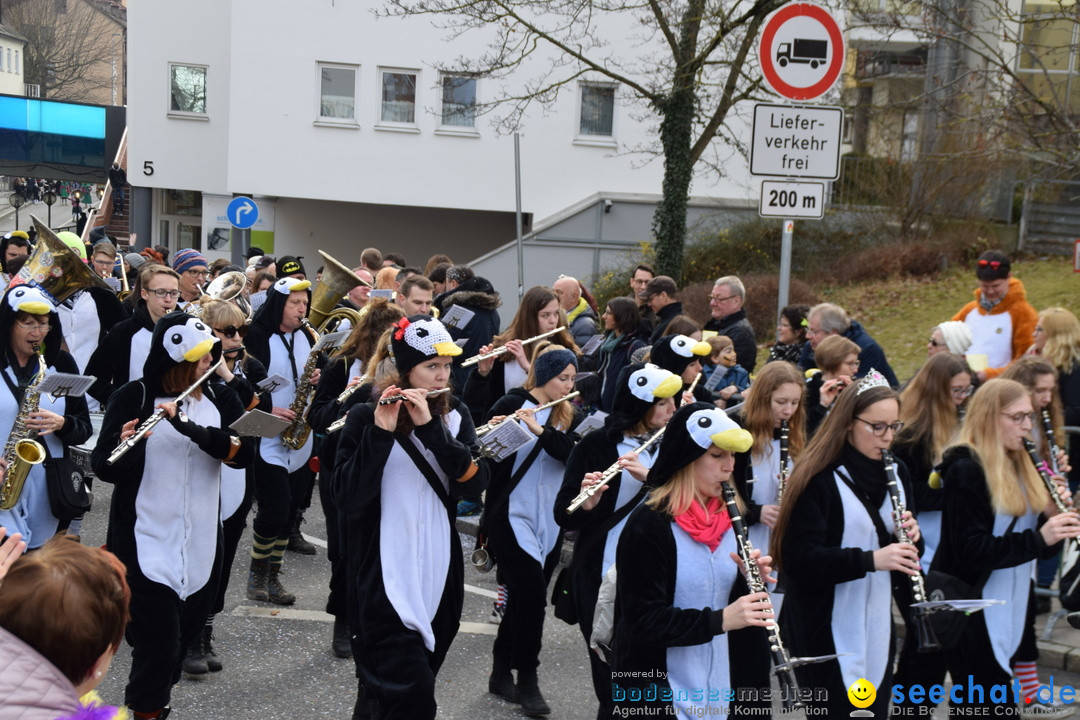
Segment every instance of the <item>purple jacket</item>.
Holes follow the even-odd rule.
[[[75,714],[80,709],[76,689],[61,671],[31,647],[5,629],[0,628],[0,699],[0,720],[54,720]]]

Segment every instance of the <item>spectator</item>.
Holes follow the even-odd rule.
[[[430,256],[424,267],[422,274],[429,277],[436,267],[437,266],[443,264],[449,266],[453,264],[449,256],[441,253]]]
[[[577,279],[569,276],[562,276],[551,286],[559,301],[560,306],[566,314],[569,330],[575,342],[579,347],[583,347],[597,332],[597,316],[582,296],[580,283]]]
[[[439,263],[427,275],[434,285],[434,292],[437,297],[446,291],[446,276],[447,270],[451,267],[451,263]]]
[[[947,352],[958,355],[965,355],[972,343],[972,337],[970,331],[965,323],[957,321],[948,321],[935,326],[932,330],[927,347],[927,356],[932,358],[935,354]]]
[[[815,353],[815,358],[819,365],[819,369],[813,372],[807,380],[807,391],[805,395],[807,426],[808,433],[812,435],[825,417],[836,398],[844,388],[851,384],[859,368],[859,347],[854,341],[839,335],[832,335],[821,340]]]
[[[605,412],[611,412],[612,404],[619,375],[624,367],[630,364],[630,357],[633,352],[646,346],[640,331],[637,303],[632,298],[618,297],[610,300],[602,317],[605,331],[603,340],[596,356],[597,375],[600,379],[599,408]]]
[[[976,265],[978,288],[974,291],[975,299],[963,307],[951,320],[964,322],[972,334],[972,343],[967,355],[987,355],[987,369],[975,372],[980,383],[1000,375],[1008,364],[1022,355],[1032,345],[1032,336],[1037,323],[1038,313],[1026,300],[1026,293],[1022,282],[1011,275],[1010,257],[998,250],[989,250],[980,256]]]
[[[369,247],[364,250],[361,255],[361,265],[373,275],[377,273],[383,266],[383,257],[381,252],[376,248]]]
[[[434,287],[430,280],[422,275],[417,274],[409,277],[401,283],[397,301],[404,311],[406,317],[411,317],[419,314],[430,315],[433,299]]]
[[[832,303],[823,303],[813,306],[808,315],[807,344],[804,348],[798,365],[805,370],[817,367],[814,357],[814,352],[818,344],[829,335],[842,335],[859,345],[859,367],[854,379],[862,378],[872,369],[878,370],[894,388],[898,383],[895,374],[887,360],[884,351],[857,321],[851,320],[844,309]]]
[[[710,309],[712,317],[705,325],[705,330],[714,331],[718,334],[728,336],[733,342],[738,358],[738,364],[748,372],[752,374],[756,365],[757,347],[753,331],[743,308],[745,300],[745,287],[739,278],[734,276],[724,276],[715,281],[710,297]]]
[[[806,341],[807,315],[810,306],[804,305],[788,305],[782,310],[777,329],[777,342],[772,346],[767,362],[781,360],[797,364]]]
[[[405,258],[402,254],[393,252],[383,255],[382,264],[383,267],[394,266],[399,269],[406,266]]]
[[[17,257],[28,257],[31,250],[29,235],[22,231],[13,231],[6,234],[0,242],[0,270],[3,274],[4,286],[10,281],[14,274],[8,265]]]
[[[726,403],[734,396],[747,390],[751,384],[749,372],[739,365],[733,341],[727,336],[717,335],[709,338],[710,354],[707,361],[711,368],[703,377],[704,382],[701,386]]]
[[[676,300],[677,289],[674,280],[667,276],[658,276],[649,281],[643,293],[644,298],[657,319],[650,336],[650,344],[667,334],[666,327],[672,318],[682,314],[682,303]]]
[[[656,275],[654,268],[648,264],[640,263],[634,268],[630,282],[631,292],[629,296],[635,303],[639,311],[641,326],[640,331],[643,336],[647,337],[651,332],[656,318],[645,296],[645,290],[648,284]]]
[[[686,315],[679,315],[671,319],[667,326],[666,331],[666,335],[685,335],[697,341],[701,341],[703,336],[703,330],[701,325],[690,317]]]
[[[112,197],[113,211],[119,215],[123,215],[125,208],[125,190],[127,182],[126,171],[115,161],[108,172],[109,183],[112,189]]]
[[[468,265],[453,265],[446,271],[446,291],[433,302],[439,308],[441,319],[457,304],[475,314],[464,327],[447,327],[454,340],[467,339],[461,355],[455,357],[452,369],[454,388],[464,389],[469,370],[461,366],[460,362],[477,354],[483,345],[490,343],[499,330],[500,320],[497,309],[501,304],[501,299],[488,280],[476,276]]]

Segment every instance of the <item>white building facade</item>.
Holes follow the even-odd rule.
[[[0,24],[0,94],[20,96],[25,94],[23,62],[25,54],[25,39],[19,34]]]
[[[374,2],[292,2],[285,0],[190,0],[184,3],[134,3],[129,9],[129,179],[132,185],[152,189],[153,207],[145,243],[198,248],[211,259],[240,253],[242,240],[230,232],[221,208],[236,194],[253,195],[267,221],[254,228],[250,242],[275,255],[300,254],[312,265],[318,248],[353,266],[365,246],[402,252],[410,265],[422,265],[429,255],[443,251],[459,262],[474,259],[515,237],[515,167],[513,138],[496,132],[489,116],[473,116],[472,103],[491,99],[498,89],[493,81],[441,74],[434,65],[483,49],[480,35],[449,40],[428,18],[376,19]],[[626,151],[655,143],[655,124],[635,119],[615,86],[582,80],[566,87],[550,110],[531,108],[520,131],[521,183],[526,229],[603,194],[654,202],[661,190],[662,161]],[[723,182],[705,174],[695,180],[693,195],[743,204],[751,197],[746,169],[733,166]],[[650,240],[649,223],[637,223],[618,240],[629,244]]]

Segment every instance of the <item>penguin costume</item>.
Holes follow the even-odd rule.
[[[667,335],[657,340],[651,347],[649,361],[661,368],[681,377],[684,391],[688,389],[701,369],[701,362],[710,355],[711,349],[708,343],[697,341],[687,335]],[[713,402],[712,394],[704,387],[704,382],[699,382],[694,389],[694,401]],[[675,396],[677,407],[682,404],[682,391]],[[687,370],[697,362],[695,371],[691,374]]]
[[[55,308],[41,288],[21,284],[8,290],[0,304],[0,337],[4,338],[5,349],[0,359],[0,369],[6,389],[0,389],[0,432],[9,439],[28,385],[36,381],[41,364],[32,347],[36,344],[49,372],[79,373],[72,355],[61,349],[62,333]],[[38,411],[27,418],[27,436],[31,430],[48,431],[35,437],[50,458],[61,458],[68,447],[85,442],[92,433],[86,401],[82,396],[54,398],[46,393],[39,396]],[[53,515],[47,490],[45,462],[31,466],[17,502],[10,510],[0,510],[0,523],[9,533],[20,532],[29,549],[38,548],[60,530],[67,528]],[[48,329],[42,335],[41,328],[45,322]]]
[[[90,356],[86,366],[86,374],[93,375],[96,379],[88,393],[104,407],[112,393],[131,380],[142,377],[142,370],[149,351],[154,328],[154,322],[144,301],[139,301],[130,317],[116,324],[104,337]]]
[[[283,605],[294,604],[295,596],[283,588],[278,577],[291,531],[298,521],[301,510],[309,504],[315,476],[309,465],[313,449],[314,433],[310,433],[304,445],[296,451],[287,446],[280,436],[258,439],[258,451],[254,466],[254,491],[258,507],[253,523],[253,542],[247,594],[249,599]],[[289,409],[296,396],[297,386],[312,348],[317,341],[314,333],[300,323],[295,315],[286,317],[287,313],[300,313],[288,304],[293,293],[303,292],[310,301],[310,281],[284,276],[267,289],[266,300],[256,313],[245,340],[246,351],[263,364],[269,376],[278,375],[292,381],[271,392],[273,407]],[[301,317],[306,316],[306,302]],[[324,358],[319,358],[319,367],[324,363]],[[285,332],[283,326],[295,328]]]
[[[539,691],[537,676],[542,639],[547,586],[560,557],[562,533],[551,510],[562,484],[565,464],[575,445],[571,433],[579,418],[570,405],[568,414],[555,413],[557,406],[536,412],[532,419],[543,428],[538,432],[522,419],[514,421],[530,434],[530,441],[513,454],[498,463],[493,461],[482,525],[499,568],[499,580],[513,599],[500,622],[493,650],[493,668],[489,681],[489,692],[522,705],[526,714],[547,714],[551,712]],[[559,347],[539,350],[531,365],[532,389],[514,388],[492,405],[491,416],[512,416],[519,410],[539,407],[551,395],[543,390],[551,380],[559,392],[571,388],[578,361],[572,351]],[[511,671],[518,670],[516,687]]]
[[[169,701],[171,686],[179,680],[185,647],[197,641],[216,593],[221,560],[220,492],[222,463],[243,468],[254,457],[254,442],[240,439],[229,427],[245,410],[233,389],[206,380],[183,400],[170,419],[173,399],[185,389],[179,384],[194,382],[221,357],[221,345],[204,323],[185,313],[172,313],[157,322],[141,379],[127,383],[109,398],[98,443],[91,456],[95,476],[114,485],[106,544],[126,565],[132,593],[131,618],[125,635],[132,648],[132,663],[124,701],[138,717],[158,717]],[[161,406],[167,415],[150,433],[113,464],[107,462],[116,447]]]
[[[570,583],[581,631],[588,647],[591,640],[595,608],[602,578],[614,563],[618,538],[629,514],[645,495],[645,485],[628,473],[618,472],[608,483],[595,506],[587,510],[584,506],[569,514],[566,509],[581,491],[583,478],[587,473],[604,471],[624,455],[637,449],[648,437],[628,434],[642,426],[654,407],[677,394],[683,385],[679,377],[652,364],[633,364],[624,369],[618,379],[611,412],[605,420],[604,427],[586,434],[574,448],[567,461],[563,481],[552,510],[556,521],[563,529],[578,531],[573,562],[566,571],[571,573]],[[610,668],[596,653],[587,648],[595,691],[600,706],[597,718],[611,717],[613,710]],[[647,468],[652,465],[657,451],[655,445],[638,456],[638,461]]]
[[[350,596],[349,623],[353,631],[353,650],[359,667],[361,698],[373,701],[375,717],[431,719],[436,716],[435,677],[458,630],[464,597],[462,548],[455,526],[457,496],[481,494],[488,482],[487,463],[475,464],[476,435],[468,410],[460,400],[443,394],[414,406],[412,400],[356,405],[349,411],[338,445],[334,484],[344,490],[348,572],[354,591]],[[411,394],[450,387],[450,359],[462,353],[441,323],[427,315],[415,315],[395,323],[388,348],[398,374],[398,384],[385,388],[392,396]]]
[[[737,542],[718,482],[730,482],[735,453],[748,451],[753,437],[711,403],[692,403],[679,409],[669,423],[648,478],[650,497],[631,514],[618,542],[616,613],[611,692],[619,714],[675,715],[689,717],[734,714],[753,706],[756,714],[769,714],[770,703],[739,697],[738,690],[768,688],[770,656],[765,628],[738,626],[733,616],[728,622],[738,629],[725,626],[724,609],[750,591],[731,553],[737,553]],[[711,457],[703,470],[696,461],[708,452]],[[762,618],[772,615],[759,608]]]

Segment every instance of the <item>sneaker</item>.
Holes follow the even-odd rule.
[[[482,510],[482,504],[479,502],[463,499],[458,501],[457,508],[457,517],[463,517],[476,516],[480,514]]]
[[[1038,718],[1062,718],[1074,714],[1076,707],[1070,704],[1066,704],[1059,701],[1045,703],[1035,700],[1023,707],[1020,714],[1025,717]]]

